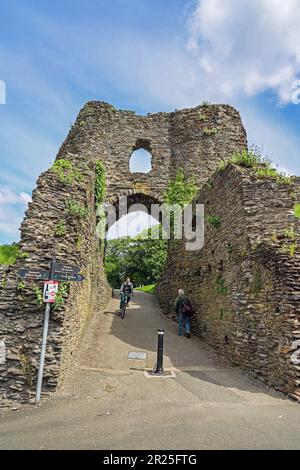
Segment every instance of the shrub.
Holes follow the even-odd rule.
[[[83,178],[82,177],[81,173],[76,169],[74,164],[69,160],[65,159],[57,159],[52,166],[52,168],[53,172],[57,174],[58,178],[61,183],[65,183],[70,184],[74,182],[75,181],[81,182]]]
[[[295,240],[296,238],[296,233],[294,227],[294,225],[293,225],[289,228],[285,229],[284,234],[285,232],[285,236],[291,240]]]
[[[219,170],[223,170],[229,163],[234,164],[242,167],[249,168],[254,168],[261,164],[262,162],[262,158],[259,154],[252,150],[247,150],[245,149],[240,152],[237,152],[233,154],[227,159],[223,160],[219,163],[218,168]]]
[[[296,218],[300,219],[300,203],[296,203],[298,204],[295,204],[294,209],[294,214]]]
[[[282,247],[282,252],[287,253],[292,257],[294,257],[297,247],[296,241],[291,243],[285,243]]]
[[[278,171],[276,168],[272,167],[272,163],[268,157],[263,157],[259,149],[254,147],[249,150],[245,149],[240,152],[236,152],[227,159],[221,161],[218,166],[217,170],[219,171],[223,170],[230,164],[234,164],[245,168],[249,168],[253,169],[253,175],[259,179],[266,179],[270,178],[275,179],[277,183],[284,184],[292,184],[293,178],[283,173]]]
[[[233,246],[231,242],[227,242],[227,251],[229,256],[231,256],[233,252]]]
[[[25,251],[18,251],[16,257],[18,259],[19,259],[23,260],[28,258],[29,257],[29,253]]]
[[[278,171],[277,169],[269,167],[264,167],[266,168],[260,168],[256,169],[254,173],[257,178],[260,179],[265,179],[270,178],[275,179],[278,183],[285,184],[289,184],[292,182],[292,178],[289,176],[283,173]]]
[[[214,135],[216,134],[218,130],[216,129],[218,128],[209,128],[205,127],[203,130],[203,134],[207,136]]]
[[[257,270],[254,274],[253,278],[253,282],[251,290],[252,293],[256,295],[261,291],[262,287],[262,282],[261,273],[258,271]]]
[[[198,187],[192,178],[189,182],[186,178],[182,169],[177,172],[177,173],[174,181],[170,182],[164,195],[163,199],[166,204],[170,206],[175,204],[179,204],[182,207],[192,202],[196,195],[198,191]]]
[[[35,302],[37,305],[42,306],[44,302],[43,301],[43,292],[40,287],[36,284],[33,284],[32,288],[33,292],[35,295]]]
[[[17,258],[19,247],[18,249],[18,244],[14,243],[10,245],[0,245],[0,265],[10,265],[15,263]]]
[[[67,282],[61,282],[59,285],[58,290],[55,297],[55,300],[53,308],[54,310],[58,310],[64,303],[68,296],[69,292],[69,283]]]
[[[66,230],[67,228],[65,223],[64,220],[59,220],[56,225],[54,229],[54,233],[55,235],[61,237],[59,236],[64,236],[66,234]]]
[[[208,218],[208,222],[215,228],[219,228],[221,223],[221,217],[212,215],[209,215]]]
[[[297,244],[296,243],[292,243],[290,246],[289,252],[291,257],[293,257],[295,254],[297,248]]]
[[[224,280],[223,276],[218,276],[216,280],[216,291],[218,294],[225,295],[228,293],[228,289],[226,285],[225,284],[225,278]]]
[[[87,216],[88,212],[88,208],[81,204],[70,198],[65,201],[67,210],[69,213],[69,214],[74,216],[77,218],[81,219],[85,219]]]
[[[20,281],[19,283],[18,281],[17,290],[19,291],[23,291],[26,287],[26,283],[24,281]]]

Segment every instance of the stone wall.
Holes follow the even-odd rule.
[[[51,168],[40,176],[25,218],[21,227],[21,254],[15,265],[10,267],[2,276],[0,294],[0,387],[2,399],[28,401],[34,394],[40,348],[44,306],[37,303],[42,285],[38,282],[24,282],[17,278],[17,271],[21,268],[48,268],[54,243],[58,261],[79,265],[86,278],[82,284],[71,284],[69,293],[60,308],[51,314],[43,391],[47,393],[55,390],[70,367],[82,334],[93,311],[105,304],[108,292],[99,245],[96,235],[96,220],[94,194],[95,162],[101,159],[105,166],[107,181],[107,200],[115,203],[120,195],[129,195],[129,204],[161,202],[163,193],[178,169],[183,168],[188,175],[197,177],[199,184],[203,184],[222,158],[246,147],[246,135],[238,112],[231,107],[223,105],[201,106],[172,113],[161,113],[138,116],[130,111],[120,111],[103,102],[89,102],[82,109],[58,153],[56,161],[63,159],[69,161],[82,178],[73,177],[69,180],[64,180]],[[148,173],[130,173],[129,160],[132,152],[139,148],[144,148],[152,153],[152,170]],[[85,218],[70,212],[70,201],[82,207],[87,213]],[[56,234],[59,224],[66,225],[66,233],[61,236]]]
[[[85,278],[84,283],[72,283],[66,288],[69,292],[60,309],[51,312],[43,388],[45,393],[55,390],[59,382],[72,364],[72,357],[75,353],[88,320],[95,309],[103,307],[108,298],[108,287],[103,270],[102,257],[98,241],[95,235],[96,220],[94,208],[93,165],[81,165],[80,171],[83,179],[80,183],[65,184],[60,182],[56,174],[50,170],[40,176],[30,204],[21,228],[20,258],[15,265],[6,269],[2,276],[0,296],[0,339],[4,342],[6,350],[5,362],[0,363],[0,384],[2,400],[11,399],[27,402],[34,394],[39,356],[44,307],[38,304],[38,294],[43,288],[43,283],[38,281],[24,281],[16,276],[19,268],[49,269],[52,250],[55,244],[56,259],[67,264],[80,266]],[[82,219],[70,214],[66,208],[66,201],[75,194],[77,203],[88,208],[87,218]],[[62,237],[55,234],[57,224],[62,222],[66,225],[66,233]]]
[[[183,288],[189,296],[196,310],[196,314],[192,319],[192,330],[235,364],[270,385],[300,400],[300,234],[300,221],[294,215],[294,203],[300,200],[299,187],[300,181],[296,179],[293,184],[281,184],[271,179],[258,180],[252,176],[251,171],[231,165],[226,169],[216,173],[200,191],[197,202],[205,204],[205,245],[200,251],[185,251],[184,242],[171,242],[166,268],[158,289],[161,306],[165,314],[172,315],[174,302],[178,288]],[[220,227],[212,225],[209,221],[209,216],[220,216]]]

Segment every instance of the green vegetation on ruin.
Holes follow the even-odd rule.
[[[220,275],[216,279],[216,292],[221,295],[225,295],[228,293],[228,289],[226,285],[225,286],[225,281],[224,277]]]
[[[43,292],[40,286],[36,284],[33,284],[32,287],[33,294],[35,295],[35,301],[34,301],[36,305],[41,306],[42,306],[44,302],[43,301]]]
[[[291,184],[294,180],[292,176],[289,176],[282,172],[272,166],[272,163],[269,158],[263,157],[259,149],[254,147],[249,150],[245,149],[240,152],[236,152],[226,159],[221,161],[218,166],[217,171],[221,171],[225,169],[229,164],[233,164],[242,167],[251,169],[254,176],[259,179],[272,179],[281,184]]]
[[[85,206],[77,202],[74,199],[70,198],[68,199],[67,199],[65,203],[66,207],[67,210],[70,215],[74,216],[79,219],[84,219],[87,217],[88,213],[88,208]]]
[[[67,228],[66,224],[64,220],[60,219],[57,223],[54,228],[54,235],[60,237],[65,235],[67,230]]]
[[[164,203],[170,206],[178,204],[183,207],[191,203],[197,194],[199,189],[194,179],[188,179],[181,168],[177,173],[175,179],[170,182],[165,193],[164,194],[163,199]]]
[[[300,219],[300,203],[296,203],[294,206],[294,214],[296,218]]]
[[[95,198],[96,208],[101,204],[103,203],[105,197],[106,189],[106,178],[105,169],[103,164],[102,161],[98,160],[95,164]]]
[[[207,219],[210,225],[217,229],[220,227],[221,221],[221,217],[213,215],[208,215]]]
[[[53,172],[57,175],[60,182],[63,183],[71,184],[75,181],[80,182],[82,182],[83,178],[81,172],[75,167],[74,163],[69,160],[65,159],[59,159],[54,162],[54,163],[51,168]]]
[[[55,301],[54,303],[53,310],[57,310],[62,307],[68,297],[70,284],[67,282],[60,282],[59,285],[58,290],[55,297]]]
[[[203,130],[203,134],[207,136],[214,135],[218,132],[217,128],[211,128],[205,127]]]

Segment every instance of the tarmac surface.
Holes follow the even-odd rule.
[[[247,377],[239,370],[220,360],[213,349],[196,337],[189,338],[177,336],[177,325],[161,314],[156,297],[150,294],[136,292],[123,320],[117,315],[118,299],[117,292],[104,313],[95,313],[85,334],[73,368],[60,391],[37,406],[26,405],[14,410],[0,410],[0,449],[101,449],[110,450],[125,449],[182,450],[205,449],[300,449],[300,405],[274,392],[270,392],[265,386]],[[165,328],[164,369],[172,371],[172,377],[149,377],[144,373],[156,366],[157,328]],[[141,353],[141,359],[128,359],[129,353]]]

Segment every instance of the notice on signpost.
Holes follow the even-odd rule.
[[[70,274],[78,274],[80,270],[80,267],[76,266],[71,266],[61,263],[55,262],[54,265],[54,271],[57,272],[65,273]]]
[[[54,272],[53,277],[53,279],[60,281],[66,281],[81,282],[84,280],[84,276],[81,274],[64,273],[60,272]]]
[[[46,270],[26,269],[21,269],[18,271],[18,275],[20,278],[27,279],[34,279],[34,280],[38,279],[45,280],[49,279],[50,273],[51,272]]]
[[[59,283],[56,281],[52,281],[52,280],[44,283],[44,302],[47,303],[54,303],[55,301],[56,294],[58,290]]]

